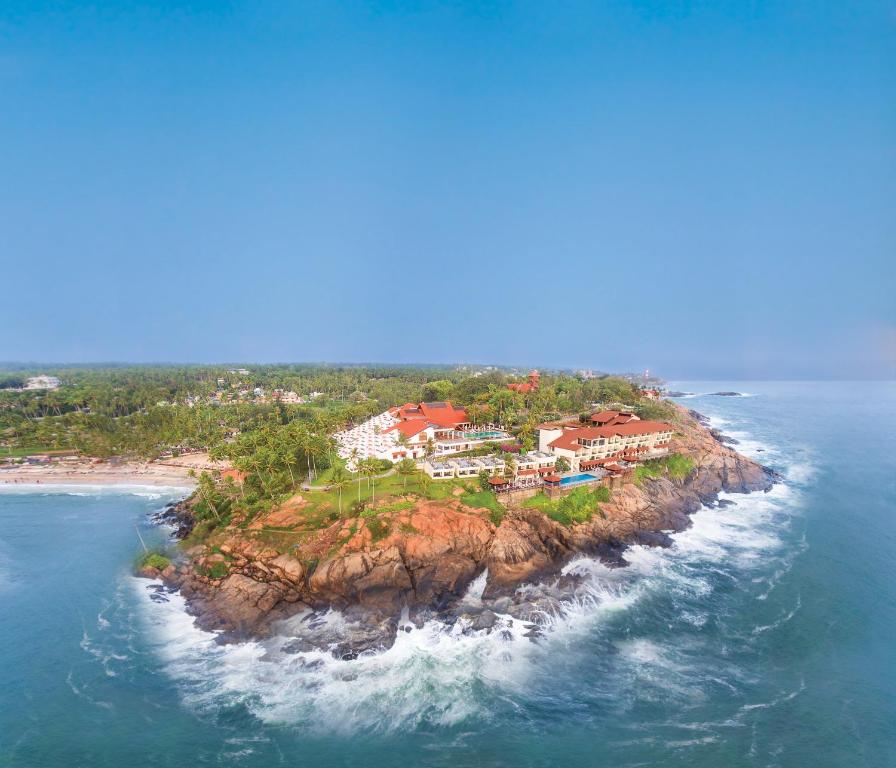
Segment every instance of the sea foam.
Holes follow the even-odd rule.
[[[432,619],[419,628],[403,621],[393,646],[383,651],[362,653],[356,660],[339,660],[326,650],[291,652],[288,622],[280,635],[263,640],[220,645],[215,634],[196,628],[180,594],[169,594],[166,601],[152,600],[145,580],[132,579],[141,604],[145,632],[168,675],[178,683],[184,702],[197,712],[210,714],[239,703],[264,722],[290,725],[313,731],[385,731],[458,725],[471,720],[488,721],[499,707],[511,706],[533,693],[556,666],[573,664],[577,656],[569,650],[607,637],[606,678],[590,695],[616,701],[627,697],[672,698],[686,704],[699,700],[707,686],[734,687],[740,674],[736,666],[708,673],[701,661],[705,653],[699,633],[708,621],[716,619],[710,606],[719,585],[750,591],[761,602],[798,553],[786,551],[785,538],[799,503],[799,491],[786,482],[763,494],[721,494],[731,505],[704,507],[693,515],[691,528],[673,534],[670,548],[632,546],[623,555],[629,567],[612,568],[591,557],[578,557],[563,567],[562,576],[575,576],[578,586],[551,609],[532,617],[540,629],[536,640],[528,637],[530,624],[502,614],[493,630],[473,630],[463,617],[451,624]],[[668,625],[668,639],[661,644],[637,634],[639,619],[654,614]],[[483,574],[469,586],[464,602],[471,606],[480,603],[487,577]],[[556,583],[521,585],[520,595],[556,594]],[[777,614],[754,638],[771,631],[790,618]],[[634,628],[615,641],[610,630],[621,622]],[[323,619],[336,625],[346,618],[332,610]],[[769,577],[769,563],[778,565]]]

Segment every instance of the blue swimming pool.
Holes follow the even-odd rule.
[[[574,476],[560,478],[560,485],[563,486],[588,482],[595,481],[599,479],[594,475],[586,473],[582,473]]]
[[[484,439],[505,437],[507,434],[496,431],[484,431],[482,432],[468,432],[464,433],[464,437],[468,439]]]

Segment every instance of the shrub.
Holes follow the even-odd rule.
[[[605,486],[601,486],[593,491],[593,494],[595,501],[604,503],[609,502],[611,497],[611,493],[609,488]]]
[[[547,496],[541,493],[524,502],[524,506],[541,510],[548,517],[566,526],[589,521],[595,513],[604,516],[599,506],[600,502],[609,502],[611,494],[608,488],[601,486],[592,491],[584,487],[576,488],[566,496],[554,501],[550,500]]]
[[[670,477],[681,480],[688,476],[694,468],[695,464],[694,460],[689,457],[678,454],[672,454],[666,458],[665,463]]]
[[[220,579],[225,577],[229,571],[228,565],[224,562],[217,561],[213,563],[205,569],[205,575],[212,579]]]
[[[663,466],[654,460],[652,460],[636,466],[634,473],[634,482],[639,485],[647,478],[656,478],[661,476],[663,471]]]
[[[661,459],[655,459],[645,462],[635,468],[634,481],[639,485],[646,477],[655,478],[667,473],[671,478],[680,480],[685,478],[693,469],[695,465],[693,459],[679,454],[673,454]]]
[[[147,568],[152,568],[161,571],[168,567],[171,563],[171,559],[162,552],[158,550],[150,550],[139,557],[136,565],[138,569]]]
[[[377,518],[370,518],[366,520],[366,525],[371,534],[372,541],[375,542],[383,538],[388,534],[389,528],[387,523]]]
[[[415,502],[408,500],[401,500],[378,507],[375,513],[385,513],[403,511],[412,509],[415,505]]]

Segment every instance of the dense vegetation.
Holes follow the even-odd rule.
[[[694,468],[695,464],[692,458],[679,454],[673,454],[660,458],[652,459],[638,465],[635,469],[635,482],[639,484],[646,478],[653,478],[660,477],[666,474],[671,478],[677,480],[682,480],[687,477]]]
[[[505,511],[492,493],[475,482],[433,483],[409,461],[393,466],[374,460],[361,461],[357,473],[349,473],[336,453],[332,432],[394,405],[421,400],[449,400],[466,407],[475,423],[497,423],[516,434],[521,449],[534,448],[538,422],[611,405],[630,407],[646,418],[673,418],[669,405],[642,399],[638,385],[619,377],[584,379],[565,373],[543,373],[539,390],[525,394],[507,390],[506,383],[521,378],[495,369],[291,365],[253,367],[249,370],[215,366],[79,367],[0,371],[7,388],[0,390],[0,450],[8,455],[55,449],[77,449],[90,456],[156,457],[194,450],[207,450],[212,459],[226,459],[245,474],[244,481],[218,480],[203,472],[193,502],[197,525],[192,537],[196,542],[231,522],[246,527],[276,505],[288,503],[308,477],[318,490],[304,492],[299,522],[282,528],[265,524],[262,531],[277,548],[295,543],[304,533],[321,529],[340,519],[357,519],[377,539],[388,532],[382,515],[407,498],[444,498],[456,492],[465,505],[487,509],[493,522],[499,523]],[[545,505],[545,513],[565,524],[584,521],[597,511],[605,489],[592,492],[577,491],[561,501]],[[22,381],[38,372],[58,377],[62,386],[53,390],[21,390]],[[273,391],[293,392],[307,402],[287,405]]]
[[[496,422],[516,432],[526,450],[534,446],[537,423],[545,419],[589,410],[594,403],[630,405],[646,418],[669,418],[668,404],[639,399],[637,386],[620,377],[585,379],[563,373],[543,375],[540,390],[526,395],[507,390],[505,384],[515,378],[499,370],[474,371],[468,368],[280,365],[253,367],[250,371],[216,366],[69,367],[34,370],[0,370],[0,447],[8,453],[53,449],[76,449],[93,456],[125,455],[151,458],[168,451],[219,448],[237,435],[243,442],[239,449],[295,436],[285,426],[299,421],[318,438],[338,425],[360,420],[387,407],[411,401],[447,399],[466,406],[476,422]],[[39,373],[57,376],[63,385],[55,390],[17,390],[28,376]],[[274,389],[321,396],[303,405],[285,405],[270,397]],[[277,431],[277,438],[254,440],[251,433]],[[320,458],[320,443],[311,451]]]

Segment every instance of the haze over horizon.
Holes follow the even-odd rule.
[[[173,362],[359,361],[469,363],[655,372],[668,379],[896,378],[896,16],[892,2],[766,4],[568,3],[560,10],[537,3],[405,4],[252,3],[61,3],[12,1],[0,8],[0,85],[7,108],[0,115],[0,272],[6,321],[0,327],[0,360]]]

